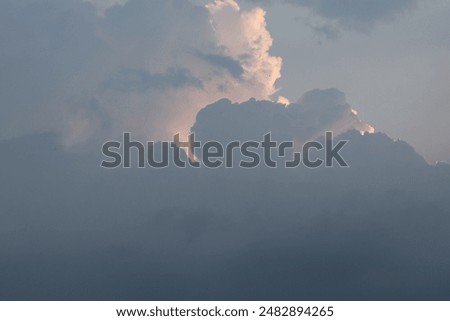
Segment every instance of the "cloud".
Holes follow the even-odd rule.
[[[179,69],[169,68],[166,72],[153,74],[142,70],[124,70],[118,73],[115,79],[111,79],[105,83],[105,87],[106,87],[112,90],[117,90],[126,92],[129,91],[135,91],[144,92],[150,89],[164,90],[170,88],[176,89],[186,87],[193,87],[199,89],[203,87],[201,80],[193,76],[189,70],[183,69]]]
[[[135,132],[138,136],[157,140],[170,137],[177,132],[187,133],[192,125],[196,114],[203,106],[225,97],[235,101],[245,101],[252,97],[267,99],[276,91],[275,82],[280,77],[281,59],[268,54],[272,40],[266,28],[263,9],[241,10],[234,1],[212,3],[206,7],[186,1],[154,1],[132,0],[125,2],[94,2],[103,8],[101,14],[90,4],[79,0],[59,1],[54,0],[3,2],[0,25],[0,62],[2,68],[0,96],[2,107],[0,114],[0,138],[14,137],[37,131],[52,131],[61,134],[65,146],[71,146],[101,137],[114,136],[125,130]],[[89,117],[85,106],[95,99],[100,114],[107,115],[109,126],[99,126],[98,119]]]
[[[285,0],[285,2],[290,4],[308,9],[314,15],[324,19],[313,24],[309,23],[316,31],[322,32],[331,37],[335,37],[341,28],[348,28],[366,32],[372,28],[375,24],[381,21],[392,19],[401,14],[416,7],[418,0],[380,0],[376,1],[366,0],[349,0],[345,1],[335,0]],[[271,0],[249,0],[250,2],[263,4],[274,2]]]
[[[447,300],[450,286],[446,280],[450,266],[448,250],[450,168],[429,166],[410,146],[379,133],[363,135],[351,130],[341,136],[349,141],[345,151],[350,168],[278,169],[240,170],[177,169],[155,170],[147,169],[104,171],[98,167],[98,154],[85,150],[81,153],[69,153],[61,148],[55,135],[34,135],[0,142],[0,148],[5,154],[0,160],[1,198],[0,253],[3,260],[0,266],[0,298],[6,300],[345,300]],[[229,126],[225,129],[230,133],[237,127]]]
[[[216,1],[205,7],[185,1],[159,1],[95,2],[96,7],[78,0],[0,1],[0,151],[0,258],[0,300],[306,300],[449,300],[450,286],[447,281],[450,264],[448,253],[450,218],[450,166],[430,166],[405,142],[395,141],[363,122],[338,89],[312,90],[293,103],[282,97],[277,104],[269,99],[277,92],[276,81],[280,77],[281,59],[270,54],[272,39],[266,27],[265,12],[259,8],[243,11],[234,0]],[[100,144],[129,129],[135,139],[163,139],[178,131],[189,131],[191,126],[200,139],[237,140],[259,139],[270,130],[276,138],[302,141],[318,137],[329,129],[349,141],[342,153],[350,168],[288,169],[230,169],[100,170]],[[346,7],[357,13],[341,12],[336,2],[301,2],[328,19],[356,24],[362,7]],[[374,22],[390,15],[381,11],[365,19]],[[63,149],[60,138],[73,149]]]
[[[90,3],[96,8],[97,12],[100,16],[104,16],[107,10],[113,7],[118,6],[124,6],[127,2],[129,0],[82,0],[89,3]]]
[[[335,19],[344,25],[355,26],[369,25],[384,19],[390,18],[407,10],[414,7],[418,0],[371,1],[369,0],[335,1],[323,0],[316,1],[302,0],[287,0],[291,3],[307,7],[311,9],[315,13],[330,19]]]
[[[241,78],[241,77],[244,72],[244,70],[241,65],[239,61],[227,56],[219,54],[204,54],[198,53],[198,56],[208,62],[217,67],[222,68],[230,73],[233,77],[238,79]]]
[[[227,53],[232,57],[239,60],[244,71],[243,78],[256,87],[260,89],[259,94],[252,97],[259,99],[272,95],[275,91],[275,81],[281,77],[280,73],[282,61],[280,57],[275,57],[268,54],[273,41],[266,27],[265,12],[262,8],[256,8],[246,11],[242,11],[234,0],[221,1],[217,0],[215,2],[207,5],[207,7],[212,16],[211,23],[216,35],[218,45],[224,48]]]
[[[327,89],[323,90],[315,89],[304,94],[296,103],[284,104],[267,101],[258,101],[254,99],[241,103],[233,103],[229,100],[224,99],[210,105],[200,111],[197,115],[196,122],[192,129],[198,139],[206,141],[210,140],[229,141],[237,139],[252,140],[259,140],[270,131],[275,139],[303,142],[323,136],[326,131],[332,131],[337,135],[352,129],[356,129],[362,133],[368,132],[373,134],[374,128],[359,119],[355,110],[346,102],[345,95],[337,89]]]

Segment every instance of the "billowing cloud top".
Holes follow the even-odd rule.
[[[354,128],[362,133],[373,133],[375,128],[363,122],[357,117],[356,113],[345,100],[345,95],[337,89],[316,90],[305,93],[296,103],[286,104],[267,101],[258,101],[254,99],[241,103],[233,103],[226,98],[208,106],[199,112],[195,124],[192,129],[198,139],[203,140],[212,140],[227,141],[245,139],[259,140],[270,131],[275,139],[303,142],[323,136],[326,131],[332,131],[337,135]]]

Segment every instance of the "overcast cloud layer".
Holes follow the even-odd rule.
[[[340,137],[349,141],[342,156],[349,162],[350,168],[294,169],[176,169],[155,170],[149,169],[99,170],[96,154],[67,154],[53,135],[34,135],[1,143],[0,147],[5,153],[0,162],[1,193],[0,266],[0,299],[141,300],[361,300],[448,300],[450,291],[448,247],[450,174],[449,165],[430,166],[406,143],[392,140],[384,134],[367,134],[351,131]],[[206,129],[210,120],[214,123],[214,114],[206,113],[196,121],[205,139],[215,135],[215,129]],[[251,103],[256,108],[266,109],[269,102]],[[227,117],[229,135],[234,134],[234,126]]]

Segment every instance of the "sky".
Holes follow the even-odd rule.
[[[450,243],[450,146],[448,88],[450,77],[449,33],[450,3],[446,1],[393,0],[389,1],[227,0],[219,1],[133,0],[0,0],[0,300],[449,300],[450,288],[448,247]],[[310,168],[178,168],[171,166],[165,169],[138,168],[136,154],[132,154],[132,168],[101,169],[103,143],[121,139],[124,132],[130,132],[133,140],[159,142],[194,133],[201,142],[260,141],[269,131],[276,140],[303,143],[313,140],[325,144],[324,132],[332,131],[336,138],[347,142],[341,153],[349,166]]]

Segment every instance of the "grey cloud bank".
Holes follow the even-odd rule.
[[[98,158],[80,154],[68,154],[61,150],[54,135],[36,135],[1,143],[1,202],[0,253],[2,261],[0,268],[0,299],[107,300],[216,300],[261,299],[308,300],[375,299],[380,300],[447,299],[450,287],[448,249],[450,165],[430,166],[405,143],[393,141],[383,134],[365,134],[352,131],[341,136],[349,141],[344,156],[352,165],[347,169],[292,170],[276,169],[239,170],[235,169],[211,170],[168,169],[164,170],[98,170]]]

